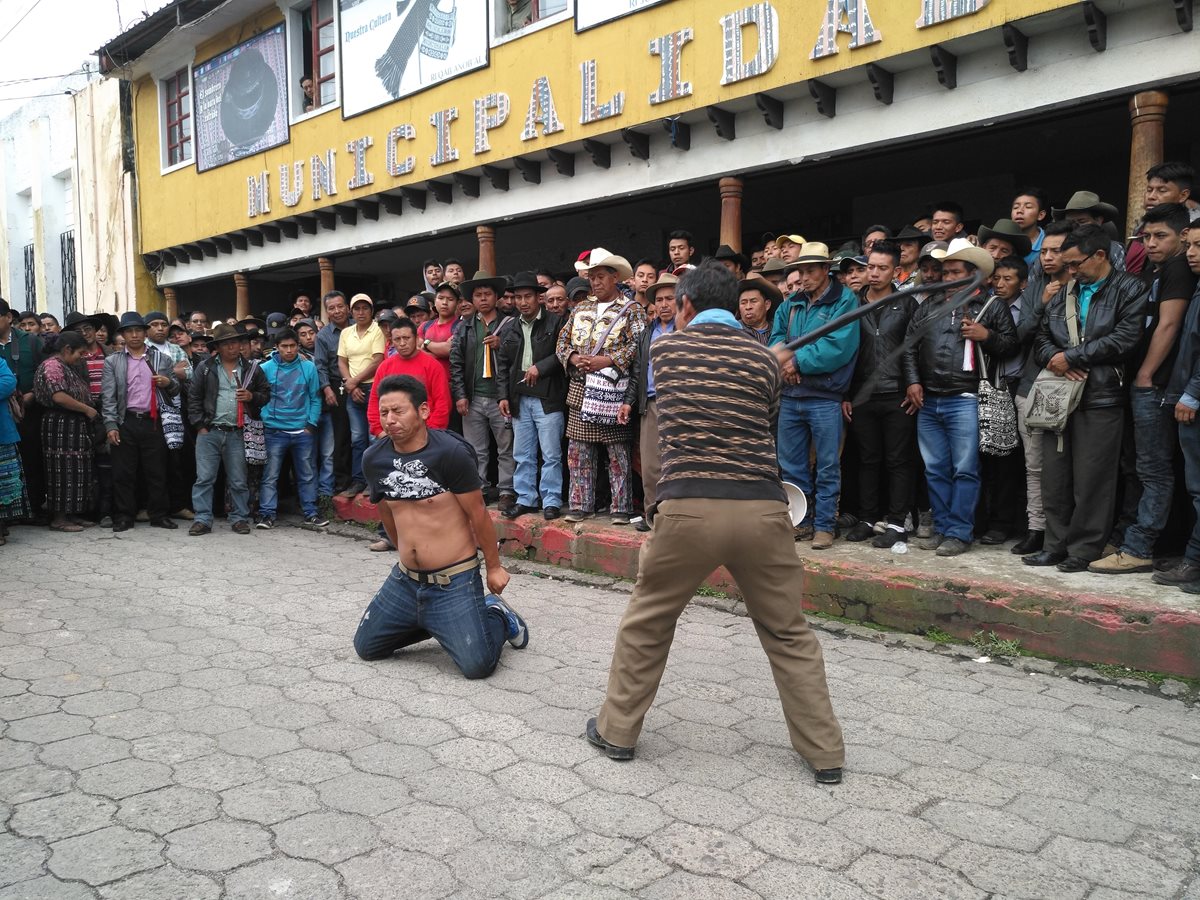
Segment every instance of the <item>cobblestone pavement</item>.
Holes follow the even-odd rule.
[[[530,621],[532,640],[526,651],[506,651],[499,671],[485,682],[464,682],[439,650],[423,645],[385,663],[362,664],[350,650],[350,632],[390,563],[351,540],[288,528],[241,538],[222,528],[204,540],[142,527],[118,537],[98,530],[71,537],[18,528],[0,558],[0,900],[409,897],[884,898],[1200,898],[1200,712],[1175,700],[823,633],[831,684],[850,748],[845,784],[820,789],[787,744],[776,692],[748,619],[694,606],[682,620],[666,678],[633,763],[614,764],[584,742],[581,728],[599,704],[624,592],[517,575],[507,595]]]

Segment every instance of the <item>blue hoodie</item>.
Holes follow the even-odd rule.
[[[782,395],[788,397],[806,397],[841,401],[849,387],[859,344],[860,330],[858,322],[852,322],[821,339],[800,348],[794,354],[796,366],[802,377],[799,385],[783,385]],[[800,290],[786,298],[775,314],[769,345],[779,344],[808,333],[858,307],[858,298],[832,276],[828,288],[819,298],[812,299]]]
[[[314,363],[298,355],[291,363],[283,363],[274,355],[262,364],[261,369],[271,389],[270,401],[262,407],[261,418],[266,428],[285,431],[297,431],[307,427],[318,428],[322,409],[320,382]]]

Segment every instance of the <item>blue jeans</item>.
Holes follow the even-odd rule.
[[[264,518],[274,518],[277,512],[279,475],[285,458],[290,451],[296,477],[298,492],[303,515],[307,517],[317,515],[317,495],[315,475],[312,466],[312,449],[315,442],[314,436],[306,431],[293,434],[283,431],[265,428],[267,459],[260,487],[259,500],[259,515]]]
[[[968,543],[973,541],[975,512],[980,490],[978,399],[976,395],[927,395],[918,417],[918,443],[926,469],[926,478],[936,533]]]
[[[362,455],[369,445],[371,440],[367,415],[371,385],[361,386],[364,394],[364,403],[358,403],[351,398],[347,397],[347,411],[349,419],[351,434],[351,474],[352,482],[362,485],[366,483],[362,470]]]
[[[780,406],[777,441],[779,458],[784,480],[795,484],[809,500],[809,511],[805,524],[811,523],[815,531],[834,533],[841,481],[840,450],[843,422],[840,402],[826,399],[783,397]],[[810,459],[810,447],[816,455],[815,484]]]
[[[247,466],[242,429],[228,430],[213,428],[206,434],[197,434],[195,452],[197,477],[192,493],[192,499],[195,521],[211,526],[213,521],[213,489],[220,467],[224,464],[228,492],[233,508],[229,512],[230,523],[249,522],[249,491],[247,479]]]
[[[478,567],[452,576],[450,585],[419,584],[394,566],[387,579],[363,614],[354,638],[355,653],[364,660],[386,659],[397,649],[433,638],[446,650],[462,673],[469,679],[485,678],[494,671],[507,637],[507,626],[501,614],[485,608],[482,580]]]
[[[1184,560],[1194,565],[1200,565],[1200,421],[1195,421],[1191,424],[1179,424],[1178,429],[1178,439],[1183,455],[1186,487],[1196,513],[1196,520],[1185,550]]]
[[[1164,390],[1156,388],[1135,388],[1131,392],[1131,409],[1135,436],[1136,474],[1142,488],[1135,522],[1126,529],[1121,549],[1128,555],[1144,559],[1152,558],[1155,542],[1168,521],[1174,490],[1173,454],[1176,443],[1176,424],[1173,404],[1164,404]]]
[[[537,473],[538,451],[540,446],[543,461],[540,482],[540,494],[543,507],[561,507],[563,487],[562,440],[565,424],[565,414],[561,412],[545,413],[539,398],[525,396],[521,398],[518,415],[512,417],[514,438],[513,455],[516,464],[513,481],[518,503],[536,508],[539,494]]]
[[[332,496],[335,488],[334,479],[335,428],[333,414],[325,409],[321,414],[318,438],[313,443],[311,459],[314,471],[317,475],[318,493],[324,496]]]

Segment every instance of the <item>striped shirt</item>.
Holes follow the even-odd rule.
[[[770,424],[778,409],[781,381],[778,359],[744,331],[716,323],[703,323],[661,337],[651,345],[650,354],[655,377],[662,474],[657,491],[658,501],[683,498],[778,500],[786,503]]]

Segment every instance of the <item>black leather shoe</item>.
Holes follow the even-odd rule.
[[[1154,572],[1151,580],[1156,584],[1172,586],[1178,586],[1195,582],[1200,582],[1200,566],[1185,562],[1180,562],[1176,567],[1163,571]]]
[[[522,515],[537,512],[536,507],[527,506],[522,504],[517,503],[501,510],[501,515],[507,519],[514,519]]]
[[[1023,557],[1024,564],[1031,566],[1039,566],[1043,567],[1047,566],[1056,565],[1067,559],[1067,554],[1064,552],[1055,552],[1043,550],[1031,555]]]
[[[834,785],[842,783],[842,767],[836,767],[827,769],[815,770],[815,779],[818,784],[829,785]]]
[[[516,495],[508,492],[501,492],[498,497],[498,508],[502,514],[507,512],[517,506],[517,499]]]
[[[587,721],[586,730],[586,739],[593,745],[603,750],[610,759],[625,761],[634,759],[635,747],[622,747],[608,743],[599,733],[597,727],[597,717],[592,717]]]
[[[153,527],[165,529],[169,530],[173,530],[178,528],[177,524],[170,518],[163,518],[161,519],[151,520],[150,524]]]
[[[561,513],[560,507],[550,506],[543,509],[543,516],[546,521],[551,521],[560,517]]]
[[[874,535],[874,530],[872,524],[861,521],[849,528],[845,535],[845,540],[849,542],[863,542],[871,539]]]
[[[1065,559],[1058,563],[1056,568],[1060,571],[1066,573],[1072,573],[1086,571],[1090,562],[1079,557],[1067,556]]]
[[[1026,537],[1011,548],[1011,552],[1016,555],[1024,556],[1039,552],[1044,548],[1044,530],[1031,530],[1027,532]]]
[[[111,530],[115,533],[130,530],[134,527],[134,522],[131,520],[115,520]]]
[[[977,540],[982,545],[996,545],[1003,544],[1008,538],[1007,532],[997,529],[990,529]]]

